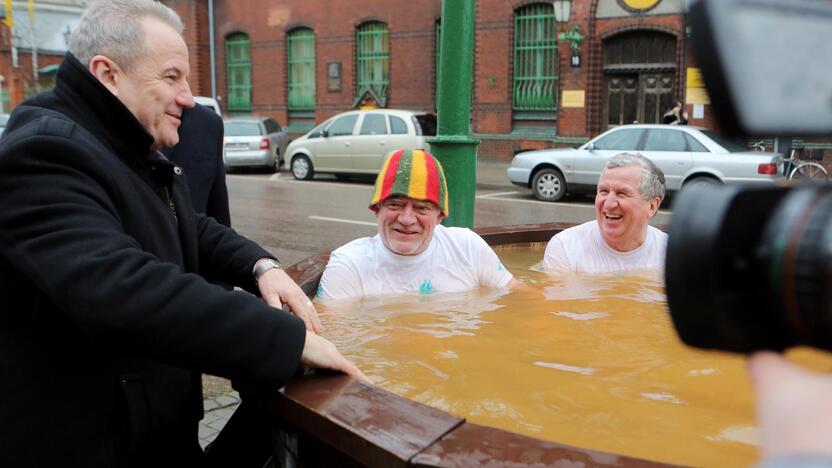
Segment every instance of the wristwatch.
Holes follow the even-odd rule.
[[[282,269],[283,267],[281,263],[274,259],[266,258],[267,259],[262,259],[255,263],[253,270],[253,274],[255,283],[258,283],[260,277],[267,272],[272,269]]]

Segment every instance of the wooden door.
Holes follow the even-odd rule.
[[[631,75],[615,75],[606,77],[606,99],[605,112],[607,128],[637,122],[639,113],[639,78],[637,74]]]

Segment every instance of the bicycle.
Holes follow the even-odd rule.
[[[760,140],[750,144],[750,145],[753,149],[756,152],[765,152],[766,149],[765,140]]]
[[[828,172],[826,168],[819,163],[813,161],[805,162],[800,159],[800,155],[804,148],[792,148],[788,158],[784,159],[784,166],[789,181],[807,181],[819,183],[828,183]]]

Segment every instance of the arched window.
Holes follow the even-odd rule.
[[[315,109],[316,88],[315,73],[316,65],[315,36],[313,30],[308,28],[299,28],[290,32],[287,36],[288,96],[288,110],[293,111],[311,111]]]
[[[518,111],[555,111],[557,103],[558,57],[554,11],[552,3],[526,5],[516,11],[514,17],[513,110]]]
[[[248,35],[241,33],[228,36],[226,40],[227,51],[226,55],[227,71],[227,107],[229,112],[251,112],[251,64],[250,41]]]
[[[389,84],[389,30],[386,24],[379,22],[367,22],[358,27],[356,33],[356,64],[357,70],[356,90],[357,98],[367,90],[371,89],[380,100],[386,101]],[[384,101],[378,104],[384,105]]]

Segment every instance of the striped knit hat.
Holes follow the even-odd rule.
[[[448,191],[443,169],[433,156],[422,150],[395,150],[388,154],[384,163],[377,177],[374,194],[370,203],[370,210],[378,211],[378,204],[393,196],[402,196],[417,200],[429,201],[437,205],[444,216],[449,215],[448,200]]]

